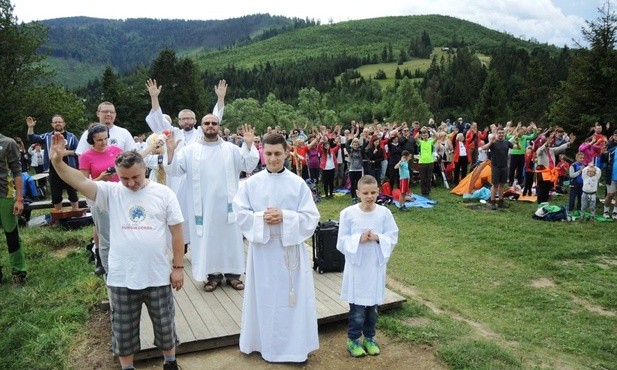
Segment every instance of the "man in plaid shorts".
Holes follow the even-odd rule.
[[[99,181],[95,182],[84,177],[79,171],[72,168],[62,161],[64,138],[57,132],[53,137],[50,157],[57,172],[64,181],[95,202],[97,206],[110,212],[110,249],[106,284],[110,293],[112,332],[112,351],[118,356],[123,369],[133,369],[133,355],[140,350],[139,326],[142,303],[146,305],[152,322],[156,346],[164,353],[164,370],[178,369],[175,354],[177,339],[174,321],[174,305],[172,289],[181,290],[184,279],[184,249],[182,227],[183,218],[176,196],[168,187],[148,180],[145,175],[146,166],[140,154],[133,151],[125,151],[116,158],[115,167],[121,183]],[[173,263],[168,258],[168,242],[170,234],[173,253]]]

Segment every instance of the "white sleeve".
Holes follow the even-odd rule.
[[[284,247],[301,244],[312,236],[319,221],[320,215],[313,199],[311,191],[305,183],[302,183],[298,196],[298,205],[296,209],[282,209],[283,214],[282,233],[282,243]]]
[[[170,130],[174,127],[164,118],[163,113],[160,107],[155,110],[151,110],[145,120],[152,131],[153,132],[158,134],[162,133],[166,129]]]
[[[76,150],[75,148],[75,153],[76,155],[80,155],[84,153],[90,149],[90,145],[87,142],[87,136],[88,130],[86,130],[81,136],[78,143]]]
[[[381,252],[379,256],[379,264],[383,265],[387,263],[396,244],[398,239],[398,234],[399,230],[392,215],[390,210],[386,208],[386,211],[383,222],[383,233],[378,233],[379,239],[379,244]]]
[[[270,238],[269,229],[263,218],[264,211],[253,211],[250,200],[250,185],[245,183],[236,194],[232,203],[233,209],[236,215],[236,222],[243,234],[250,243],[266,244]]]

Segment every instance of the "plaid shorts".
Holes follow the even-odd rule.
[[[177,337],[174,321],[175,311],[172,290],[170,285],[156,287],[151,287],[140,290],[133,290],[123,287],[108,287],[110,291],[112,311],[111,315],[112,327],[112,351],[117,356],[128,356],[140,351],[140,320],[142,304],[146,305],[153,327],[155,340],[154,345],[161,350],[165,351],[173,348],[179,343]]]

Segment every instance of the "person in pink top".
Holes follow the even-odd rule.
[[[94,181],[107,181],[118,182],[119,180],[115,170],[115,158],[124,151],[116,146],[108,145],[109,133],[109,129],[105,125],[98,123],[94,123],[89,127],[87,135],[87,141],[91,148],[84,152],[79,159],[79,169],[86,178],[90,178]],[[94,234],[94,238],[95,252],[99,258],[100,265],[97,260],[97,270],[97,274],[101,274],[108,270],[109,243],[110,237],[109,232],[110,228],[108,211],[100,209],[92,204],[91,209],[92,217],[95,225]],[[98,269],[101,265],[104,271]]]
[[[579,152],[583,153],[584,157],[584,164],[586,165],[594,161],[594,157],[598,157],[602,154],[603,146],[605,142],[600,139],[595,135],[592,135],[585,140],[579,147]]]

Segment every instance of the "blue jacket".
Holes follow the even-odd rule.
[[[46,133],[39,135],[36,134],[28,135],[28,140],[32,143],[39,143],[45,145],[44,158],[44,169],[45,171],[49,170],[50,164],[49,154],[49,150],[51,146],[51,140],[54,133],[52,130],[52,132]],[[67,142],[66,149],[74,151],[77,147],[79,141],[75,135],[65,130],[64,135]],[[77,155],[70,155],[64,158],[64,160],[68,165],[74,168],[78,168]]]

